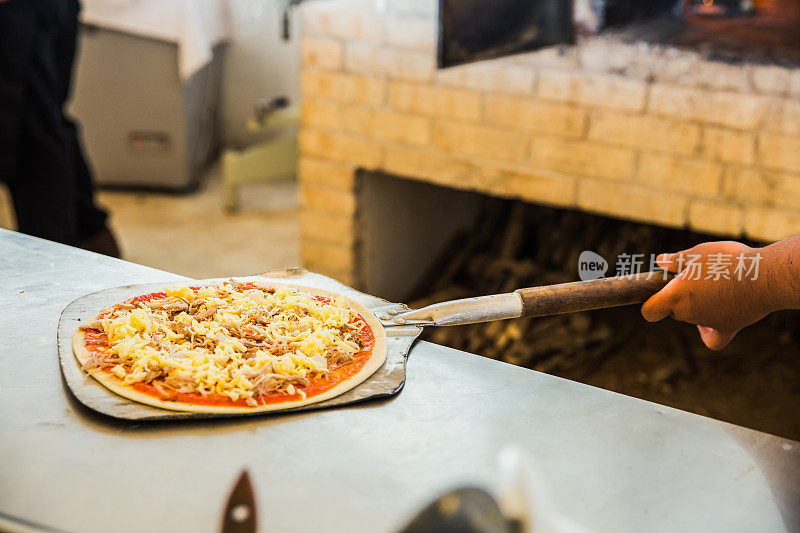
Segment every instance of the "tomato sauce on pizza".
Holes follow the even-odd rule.
[[[160,401],[184,405],[247,408],[306,401],[330,391],[359,375],[373,358],[377,338],[367,318],[344,300],[296,289],[230,281],[218,285],[177,287],[141,295],[101,311],[93,321],[83,327],[82,347],[88,356],[83,366],[88,371],[102,373],[107,379]]]

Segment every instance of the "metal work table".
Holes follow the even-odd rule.
[[[519,444],[541,466],[552,498],[565,515],[595,531],[767,531],[800,530],[800,443],[794,442],[425,342],[418,343],[410,353],[406,387],[395,399],[348,408],[288,415],[187,423],[130,424],[97,415],[77,404],[62,384],[56,350],[56,328],[61,309],[82,294],[124,284],[181,280],[179,276],[0,230],[0,520],[17,519],[68,531],[218,531],[224,501],[241,468],[248,468],[254,481],[262,531],[394,531],[443,490],[466,484],[488,485],[499,449],[508,444]]]

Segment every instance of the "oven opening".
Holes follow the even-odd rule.
[[[579,280],[581,253],[590,250],[608,261],[607,276],[623,273],[639,260],[641,270],[649,270],[651,254],[682,250],[699,243],[722,239],[713,235],[638,223],[569,209],[555,208],[424,183],[380,173],[361,171],[358,188],[359,262],[362,286],[367,292],[417,308],[440,301],[512,291],[519,288]],[[652,324],[645,322],[636,306],[532,319],[516,319],[464,326],[428,328],[422,338],[436,343],[655,402],[791,438],[800,438],[800,392],[794,384],[800,382],[800,320],[789,312],[776,313],[742,331],[724,352],[711,352],[701,342],[693,325],[667,320]]]
[[[548,0],[536,2],[524,0],[440,0],[439,19],[439,66],[444,67],[544,48],[548,46],[573,44],[580,35],[610,34],[629,41],[674,46],[703,52],[707,58],[734,61],[761,61],[773,63],[800,63],[800,0],[655,0],[644,2],[637,0]]]

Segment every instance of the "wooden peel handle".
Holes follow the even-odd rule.
[[[665,286],[674,275],[663,271],[653,271],[633,275],[604,278],[593,280],[519,289],[515,291],[521,297],[523,305],[523,317],[537,317],[642,303]]]

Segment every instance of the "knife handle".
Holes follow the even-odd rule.
[[[523,308],[522,317],[538,317],[641,303],[660,290],[673,278],[674,274],[660,270],[636,274],[544,286],[519,289],[515,291],[521,297]]]

